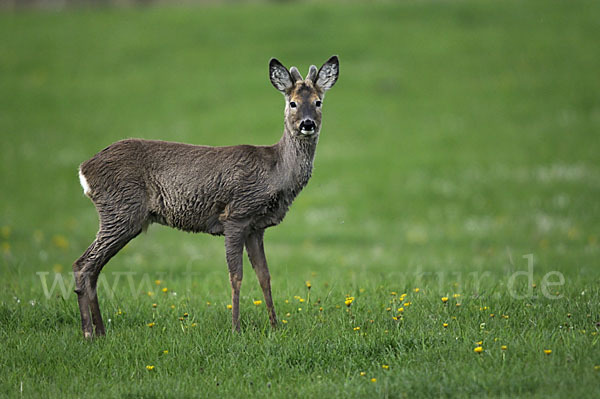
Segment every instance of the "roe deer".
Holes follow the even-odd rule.
[[[232,330],[239,331],[239,296],[243,272],[243,251],[244,245],[262,289],[271,324],[274,328],[277,323],[271,292],[269,272],[263,246],[264,230],[281,222],[292,202],[311,177],[315,152],[321,128],[321,109],[324,95],[337,81],[339,70],[338,57],[333,55],[319,70],[312,64],[305,80],[294,66],[289,70],[276,59],[270,59],[269,70],[271,84],[285,95],[284,133],[279,142],[271,146],[242,145],[223,147],[200,146],[171,142],[129,139],[114,143],[80,165],[79,176],[84,192],[93,202],[99,215],[99,230],[93,242],[73,266],[84,338],[92,338],[92,321],[97,336],[105,335],[105,331],[98,302],[96,286],[101,269],[114,255],[151,223],[158,223],[186,231],[225,236],[226,257],[232,290]]]

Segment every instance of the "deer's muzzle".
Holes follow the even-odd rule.
[[[316,124],[313,120],[309,119],[304,119],[300,124],[300,132],[304,135],[311,135],[315,133],[316,131]]]

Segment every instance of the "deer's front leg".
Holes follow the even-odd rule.
[[[274,329],[277,325],[277,320],[271,293],[270,276],[264,250],[263,240],[264,232],[263,230],[253,233],[248,236],[245,243],[248,256],[257,276],[264,295],[266,305],[269,315],[270,323]]]
[[[232,331],[236,332],[240,330],[239,315],[239,301],[240,291],[243,275],[243,248],[244,240],[242,236],[234,234],[232,235],[226,235],[225,240],[226,252],[226,256],[229,272],[232,291]]]

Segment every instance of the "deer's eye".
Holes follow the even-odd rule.
[[[297,106],[296,102],[292,102],[294,101],[290,102],[290,107],[292,108],[296,108]]]
[[[315,102],[315,104],[317,107],[321,107],[322,106],[322,102],[318,100]]]

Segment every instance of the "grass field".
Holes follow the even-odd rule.
[[[214,5],[200,8],[78,9],[56,12],[0,13],[0,397],[373,397],[600,397],[600,139],[600,33],[598,1],[408,1],[395,4]],[[99,293],[108,336],[88,343],[82,339],[75,293],[71,293],[71,265],[93,239],[98,220],[91,202],[82,195],[77,176],[78,164],[109,144],[126,136],[214,145],[272,144],[282,136],[283,98],[268,82],[267,63],[272,55],[306,73],[310,63],[320,64],[333,54],[340,55],[340,79],[325,99],[323,128],[312,178],[281,225],[267,231],[265,240],[280,328],[271,332],[258,283],[248,262],[242,290],[240,335],[230,333],[229,285],[222,238],[188,234],[156,226],[133,241],[105,267]]]

